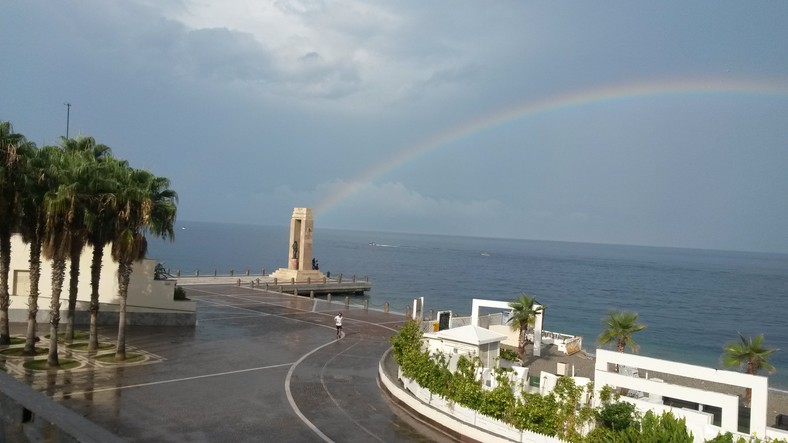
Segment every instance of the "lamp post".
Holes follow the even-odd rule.
[[[70,138],[69,137],[70,116],[70,110],[71,104],[67,102],[63,104],[66,106],[67,106],[67,122],[66,135],[66,139]]]

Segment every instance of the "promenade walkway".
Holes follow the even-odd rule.
[[[184,285],[188,297],[197,302],[197,325],[193,327],[128,327],[127,332],[128,352],[145,352],[149,358],[145,363],[85,367],[71,371],[40,373],[24,378],[27,383],[122,438],[133,442],[318,441],[354,442],[359,441],[446,441],[446,437],[404,414],[387,400],[378,388],[377,371],[381,357],[389,346],[388,339],[404,319],[402,315],[345,307],[343,303],[314,300],[228,284]],[[343,311],[346,337],[336,341],[333,317]],[[101,328],[103,340],[114,342],[116,328]]]

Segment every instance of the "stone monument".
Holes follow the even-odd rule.
[[[314,221],[311,208],[294,208],[291,219],[290,228],[287,268],[281,268],[271,274],[271,277],[277,278],[280,282],[285,283],[294,279],[298,282],[306,282],[311,279],[311,281],[316,283],[323,280],[324,275],[318,270],[312,270],[312,251],[314,232]]]

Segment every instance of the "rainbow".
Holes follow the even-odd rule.
[[[339,204],[361,189],[364,185],[404,164],[473,134],[515,121],[519,121],[565,110],[614,102],[647,98],[689,95],[760,95],[783,98],[788,97],[788,84],[761,83],[737,81],[684,81],[664,82],[663,81],[610,86],[546,97],[540,100],[528,101],[476,119],[467,121],[459,125],[435,134],[416,144],[402,149],[386,161],[368,169],[360,175],[345,183],[341,187],[316,205],[314,211],[316,215],[323,214]]]

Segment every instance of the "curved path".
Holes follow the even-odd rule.
[[[403,320],[402,316],[344,306],[343,300],[330,304],[305,297],[269,293],[260,289],[230,285],[184,285],[188,297],[197,302],[197,327],[128,327],[127,334],[128,349],[151,353],[153,363],[34,375],[24,381],[126,440],[143,442],[246,441],[381,441],[448,441],[447,437],[416,421],[389,402],[378,387],[377,372],[380,359],[389,347],[388,339]],[[336,341],[333,316],[342,311],[346,336]],[[108,340],[114,340],[117,328],[109,327],[100,331]]]

